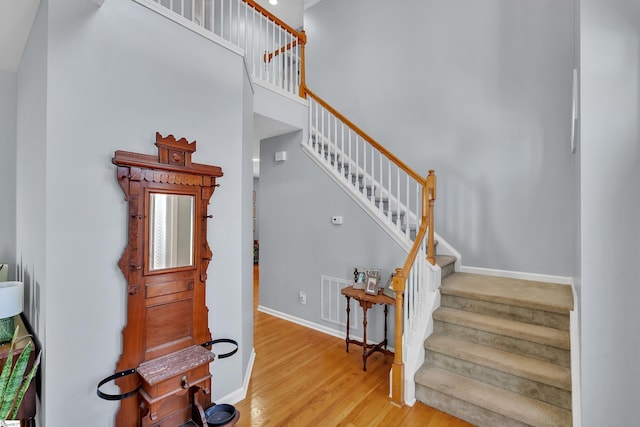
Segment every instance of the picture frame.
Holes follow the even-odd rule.
[[[381,270],[374,268],[370,268],[354,267],[354,275],[352,288],[360,290],[364,290],[366,286],[366,279],[367,275],[381,277]]]
[[[373,275],[367,274],[366,276],[366,280],[364,292],[371,295],[377,295],[378,293],[378,288],[380,279],[380,275]]]
[[[392,273],[391,274],[382,292],[385,295],[393,299],[395,299],[395,292],[392,287],[394,275],[396,274]]]
[[[363,290],[365,287],[366,276],[367,272],[370,269],[366,268],[355,267],[354,269],[354,273],[353,288]]]

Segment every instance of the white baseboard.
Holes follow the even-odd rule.
[[[342,339],[346,339],[346,332],[337,331],[337,330],[300,318],[260,305],[258,307],[258,311],[295,323],[320,332]]]
[[[484,275],[510,278],[517,279],[559,284],[570,285],[572,284],[572,279],[571,277],[522,272],[505,270],[482,268],[480,267],[460,266],[460,272]]]
[[[572,389],[572,409],[573,427],[581,427],[581,376],[580,374],[581,370],[580,359],[581,361],[580,346],[580,330],[579,303],[573,279],[571,285],[574,298],[574,308],[570,313],[571,367]]]
[[[242,387],[216,400],[216,404],[224,403],[232,405],[246,398],[247,393],[250,381],[255,360],[256,356],[255,349],[252,349],[248,365],[245,374],[243,382]]]
[[[275,310],[259,305],[258,307],[258,311],[292,322],[331,336],[345,340],[346,336],[346,332],[340,331],[303,319]],[[362,341],[363,337],[351,334],[350,333],[350,338]],[[395,347],[387,346],[389,351],[395,352]],[[366,341],[370,344],[377,344],[376,342],[369,340]]]

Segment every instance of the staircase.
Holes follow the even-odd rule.
[[[396,294],[396,354],[391,374],[391,397],[396,404],[412,403],[417,400],[480,426],[568,426],[572,425],[569,325],[569,311],[573,309],[572,291],[569,286],[458,273],[461,255],[433,231],[433,204],[436,198],[435,173],[422,177],[306,87],[304,66],[306,35],[290,27],[253,0],[217,0],[207,1],[173,0],[168,6],[161,0],[134,0],[244,56],[253,81],[290,97],[307,99],[309,107],[309,139],[302,142],[303,150],[387,233],[409,254],[405,266],[397,269],[393,284]],[[440,255],[434,257],[436,240]]]
[[[569,311],[573,309],[573,298],[570,286],[453,272],[441,281],[441,306],[433,313],[434,333],[425,340],[425,362],[415,375],[417,400],[479,426],[572,426],[569,321]]]

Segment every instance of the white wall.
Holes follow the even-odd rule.
[[[638,362],[640,339],[637,328],[640,323],[640,311],[636,308],[640,297],[638,282],[640,275],[640,226],[640,194],[638,190],[640,161],[640,4],[635,0],[583,0],[581,6],[582,131],[581,198],[582,224],[581,242],[582,260],[582,422],[585,427],[609,425],[638,425],[638,391],[640,387],[640,366]]]
[[[16,162],[16,126],[17,104],[17,80],[15,72],[0,70],[0,193],[0,263],[10,263],[15,265],[16,257],[16,230],[14,225],[16,221],[16,188],[15,184]],[[9,273],[13,274],[13,267]]]
[[[247,325],[242,314],[242,293],[250,273],[250,261],[242,262],[241,258],[252,251],[249,224],[242,209],[245,186],[251,187],[251,175],[243,172],[246,141],[250,141],[245,121],[252,107],[245,105],[248,88],[243,59],[132,1],[107,1],[100,7],[84,0],[70,0],[63,2],[43,2],[18,74],[18,214],[17,227],[18,255],[26,277],[40,297],[36,305],[38,333],[45,346],[42,426],[54,427],[68,425],[70,413],[74,425],[112,426],[118,403],[101,400],[94,394],[98,380],[114,372],[121,349],[121,332],[126,319],[126,283],[117,266],[127,238],[126,204],[111,161],[115,149],[155,154],[155,131],[199,142],[193,161],[221,166],[225,175],[211,200],[210,211],[214,216],[207,238],[215,256],[209,268],[208,296],[223,289],[234,289],[222,298],[209,298],[210,328],[216,337],[228,332],[240,342],[242,352],[221,377],[214,378],[214,398],[240,388],[251,346],[251,324]],[[218,321],[227,303],[239,309],[224,313],[225,328]]]
[[[305,11],[305,27],[308,35],[307,58],[307,80],[309,87],[424,176],[430,168],[436,169],[439,187],[435,221],[439,234],[461,252],[463,265],[568,276],[572,275],[573,255],[574,156],[570,152],[571,79],[573,64],[573,0],[544,0],[509,2],[494,0],[410,1],[378,2],[373,8],[367,0],[325,0]]]

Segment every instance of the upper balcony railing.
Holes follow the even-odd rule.
[[[254,79],[276,87],[292,95],[304,97],[304,50],[306,39],[305,33],[291,27],[253,0],[135,0],[165,15],[172,15],[184,24],[197,28],[198,32],[205,33],[212,39],[221,39],[243,50],[250,72]]]

